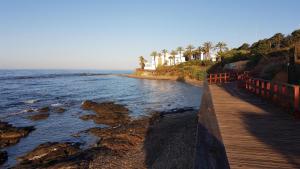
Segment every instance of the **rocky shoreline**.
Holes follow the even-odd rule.
[[[192,165],[193,148],[195,140],[197,111],[191,108],[185,108],[177,109],[161,112],[155,112],[148,116],[141,117],[137,119],[132,119],[129,115],[129,110],[123,105],[116,104],[113,102],[105,102],[99,103],[87,100],[82,103],[81,108],[92,112],[79,118],[83,120],[92,120],[96,123],[108,125],[103,128],[97,127],[91,128],[85,131],[99,138],[98,144],[86,149],[81,149],[80,143],[64,142],[48,142],[40,145],[30,152],[18,158],[18,164],[12,168],[22,169],[37,168],[102,168],[106,169],[115,168],[149,168],[149,166],[167,168],[175,164],[174,163],[162,161],[171,151],[175,151],[175,155],[174,160],[183,162],[176,165],[179,166],[183,164],[188,165]],[[4,161],[8,158],[6,152],[0,152],[0,162]],[[2,121],[1,125],[5,127],[14,127]],[[25,128],[14,128],[15,131],[23,131]],[[182,145],[178,147],[176,140],[179,142],[183,141]],[[30,131],[28,127],[28,133],[21,135],[26,136]],[[169,148],[170,144],[174,146],[172,149]],[[40,113],[47,113],[46,109]],[[182,156],[187,152],[189,155]],[[158,154],[155,152],[161,152]]]
[[[34,126],[24,127],[15,127],[12,125],[6,122],[1,122],[0,120],[0,147],[1,149],[9,146],[17,144],[20,140],[21,138],[25,137],[36,128],[32,127]],[[6,151],[0,151],[0,165],[1,165],[6,162],[6,161],[8,158],[8,156]]]

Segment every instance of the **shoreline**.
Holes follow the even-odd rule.
[[[159,112],[153,111],[150,117],[142,117],[139,119],[129,119],[127,116],[128,110],[121,105],[117,105],[112,102],[98,102],[103,106],[96,111],[91,109],[89,114],[77,114],[78,118],[83,122],[87,120],[103,124],[107,123],[108,127],[102,128],[103,127],[92,126],[88,129],[82,130],[84,134],[93,136],[99,139],[87,148],[79,147],[85,143],[76,140],[64,141],[48,141],[44,143],[36,145],[33,149],[26,151],[26,154],[12,156],[8,154],[9,160],[13,158],[12,162],[6,160],[2,166],[16,168],[33,168],[36,166],[49,166],[50,168],[88,166],[92,168],[110,168],[110,164],[113,163],[119,168],[128,164],[139,167],[136,168],[147,168],[150,166],[160,166],[165,169],[168,166],[173,166],[173,163],[164,162],[170,158],[181,162],[176,165],[188,166],[192,164],[194,151],[194,147],[189,146],[195,144],[194,136],[196,132],[196,122],[198,109],[189,109],[178,107],[178,110],[168,109]],[[30,109],[28,113],[33,112],[28,116],[33,121],[45,120],[54,113],[63,113],[72,109],[61,104],[62,109],[47,104],[42,106],[38,109]],[[159,76],[145,77],[126,74],[111,74],[114,76],[121,76],[129,78],[133,78],[157,80],[169,80],[181,82],[200,87],[202,83],[196,80],[188,79],[180,81],[176,76]],[[173,147],[170,151],[166,145],[164,145],[156,140],[157,136]],[[100,111],[119,111],[111,113],[96,113]],[[74,137],[80,137],[81,131],[71,136]],[[124,81],[130,83],[133,81],[120,78],[119,81]],[[185,149],[186,156],[182,156],[181,149]],[[161,152],[161,156],[156,156],[155,152]],[[149,148],[143,151],[144,144]],[[55,153],[51,154],[51,149],[55,149]],[[153,117],[158,122],[152,123]],[[120,122],[120,124],[115,124],[115,121]],[[192,86],[184,86],[188,89]],[[187,125],[191,125],[187,131]],[[120,114],[121,110],[126,112]],[[45,153],[45,157],[40,155]],[[173,154],[172,158],[168,154]],[[135,163],[137,161],[144,163]],[[106,166],[102,166],[104,162]],[[192,166],[187,167],[192,169]],[[82,110],[85,110],[82,106]],[[159,117],[156,117],[157,113]]]
[[[199,81],[194,79],[186,78],[183,80],[178,80],[178,76],[143,76],[131,74],[121,74],[117,75],[120,76],[130,78],[142,79],[153,80],[164,80],[177,81],[185,83],[198,87],[202,87],[203,85],[203,81]]]

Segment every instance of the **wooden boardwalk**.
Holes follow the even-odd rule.
[[[255,96],[253,96],[246,92],[236,88],[235,82],[223,86],[211,85],[209,86],[217,120],[220,128],[220,132],[224,143],[230,166],[233,169],[239,168],[244,169],[253,168],[261,168],[266,169],[270,168],[275,169],[288,169],[295,168],[300,169],[300,120],[296,120],[289,114],[276,106],[266,102]]]

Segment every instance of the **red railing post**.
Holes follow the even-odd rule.
[[[217,76],[219,75],[215,74],[214,77],[214,83],[217,83]]]
[[[299,103],[300,105],[299,101],[300,97],[299,99],[299,94],[300,90],[299,92],[300,87],[297,85],[295,85],[294,88],[294,113],[297,119],[298,118],[300,117],[300,114]]]
[[[258,96],[259,94],[260,87],[259,89],[260,86],[259,83],[259,80],[256,80],[256,88],[255,92]]]
[[[265,81],[262,80],[261,83],[261,93],[260,93],[263,98],[265,97]]]
[[[270,97],[271,93],[270,95],[271,86],[270,82],[267,82],[266,85],[266,97],[269,98],[270,98]]]
[[[279,85],[275,84],[273,86],[273,96],[272,97],[274,102],[277,102],[278,94],[278,86]]]

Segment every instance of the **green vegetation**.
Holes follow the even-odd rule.
[[[187,56],[188,60],[191,60],[191,58],[193,54],[192,50],[195,48],[194,46],[190,44],[190,46],[189,44],[186,48],[187,52],[186,50],[185,55]]]
[[[154,58],[154,62],[155,62],[157,55],[158,57],[158,52],[154,51],[153,51],[150,56],[153,56]],[[155,63],[155,65],[156,65],[156,64]]]
[[[288,58],[292,56],[293,53],[292,50],[295,44],[300,41],[300,30],[294,30],[291,34],[286,36],[281,33],[277,33],[269,38],[260,40],[250,45],[247,43],[242,44],[240,47],[231,49],[232,50],[226,50],[224,45],[218,43],[215,48],[219,48],[218,50],[218,57],[221,58],[222,62],[212,66],[209,72],[215,72],[222,71],[225,64],[231,63],[239,61],[248,60],[248,62],[246,66],[246,70],[250,70],[255,76],[267,79],[273,79],[277,73],[282,72],[286,72],[287,68]]]
[[[285,36],[281,33],[277,33],[273,36],[271,38],[267,39],[260,40],[254,43],[250,46],[249,44],[245,43],[240,46],[240,47],[229,50],[224,52],[222,51],[219,52],[219,56],[224,58],[225,63],[230,63],[241,60],[247,60],[249,59],[252,65],[253,66],[257,66],[256,65],[261,58],[266,57],[280,57],[281,54],[291,49],[295,44],[295,43],[300,42],[300,29],[296,30],[289,35]]]
[[[179,79],[189,78],[191,79],[202,80],[204,79],[206,75],[206,71],[213,63],[210,61],[191,60],[187,62],[172,66],[162,66],[158,67],[156,71],[155,71],[152,73],[156,76],[175,76],[179,77]]]
[[[168,52],[168,50],[167,49],[163,49],[162,52],[162,53],[164,57],[164,63],[166,63],[166,55]]]
[[[260,77],[266,79],[272,79],[279,73],[283,74],[286,73],[288,58],[292,56],[293,52],[292,49],[296,43],[300,42],[300,29],[294,31],[289,35],[284,35],[281,33],[277,33],[271,37],[260,40],[252,44],[244,43],[239,47],[235,48],[229,50],[226,43],[222,42],[219,42],[215,45],[209,41],[196,48],[191,44],[184,48],[180,46],[175,49],[177,50],[171,50],[170,57],[166,58],[168,50],[164,49],[159,53],[155,51],[151,53],[155,60],[156,57],[163,58],[163,60],[170,59],[172,66],[161,65],[159,64],[155,71],[149,71],[151,75],[160,76],[177,76],[181,78],[187,77],[193,79],[202,80],[205,76],[205,72],[212,73],[224,71],[224,67],[226,64],[240,61],[246,61],[246,67],[241,71],[250,70],[254,76]],[[175,65],[175,55],[178,53],[185,58],[187,62]],[[213,50],[217,51],[217,62],[213,64],[210,60],[210,52]],[[140,58],[140,63],[142,70],[144,67],[144,59]],[[201,54],[203,52],[205,61],[199,61]],[[196,60],[192,60],[193,57]]]
[[[144,70],[146,60],[145,60],[143,56],[140,56],[139,59],[139,63],[142,70]]]

